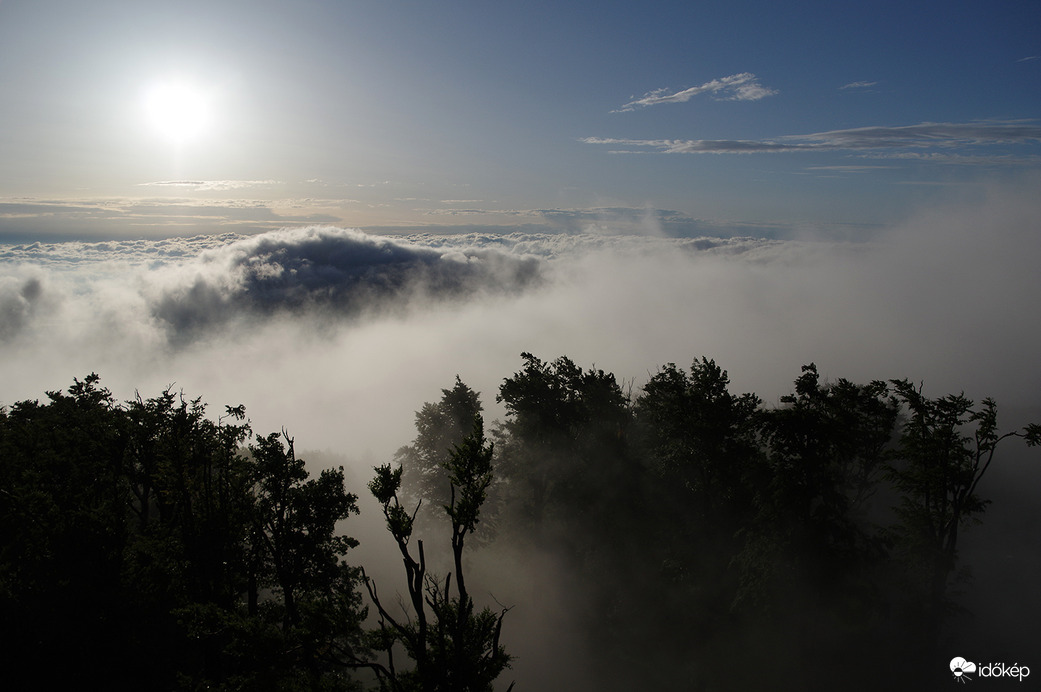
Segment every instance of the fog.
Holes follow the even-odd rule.
[[[925,381],[929,391],[960,390],[1018,407],[1033,404],[1041,377],[1035,354],[1041,328],[1034,317],[1041,289],[1035,273],[1041,251],[1034,237],[1040,204],[1029,192],[996,189],[981,202],[932,209],[864,241],[721,239],[682,240],[654,237],[579,235],[452,236],[389,240],[331,228],[283,231],[250,238],[202,237],[175,241],[9,246],[0,253],[0,338],[7,356],[1,366],[5,403],[63,387],[93,370],[120,397],[175,384],[213,404],[244,403],[257,423],[291,428],[306,446],[385,455],[410,438],[411,412],[459,375],[491,404],[499,382],[517,369],[521,350],[547,358],[563,354],[640,383],[659,365],[707,355],[729,370],[736,390],[757,392],[769,402],[786,392],[800,365],[814,360],[824,376],[854,379],[905,377]]]
[[[1041,246],[1037,238],[1041,201],[1028,187],[994,186],[982,198],[934,206],[870,237],[839,241],[822,237],[674,239],[659,235],[533,234],[378,237],[331,227],[285,230],[253,237],[211,236],[174,240],[20,245],[0,247],[0,405],[37,397],[95,371],[119,399],[153,395],[171,385],[219,410],[226,404],[243,404],[258,433],[286,428],[312,463],[345,463],[360,496],[374,464],[385,462],[415,435],[413,413],[459,377],[481,394],[489,421],[504,415],[494,400],[500,381],[519,369],[522,350],[548,360],[565,354],[582,366],[603,368],[639,388],[659,365],[708,356],[730,372],[733,391],[755,391],[770,405],[787,393],[802,364],[815,361],[823,377],[858,381],[905,377],[924,382],[928,395],[956,392],[997,398],[1005,429],[1038,417],[1041,366],[1038,362]],[[510,546],[489,546],[476,564],[474,581],[514,608],[503,633],[518,659],[506,676],[522,689],[572,689],[592,680],[609,679],[585,647],[575,613],[581,590],[547,552],[517,557]],[[358,560],[388,557],[386,580],[397,579],[389,541],[369,501],[350,532],[362,539]],[[1004,582],[991,558],[977,574],[987,589],[1024,588],[1039,566],[1014,546],[1004,553],[1021,575]],[[1022,513],[993,508],[998,525],[1031,532],[1041,525],[1026,493],[1002,491],[1002,500],[1023,505]],[[1037,484],[1039,474],[1016,455],[990,479]],[[984,557],[995,553],[985,527],[965,544]],[[973,600],[987,608],[994,603],[976,594]]]

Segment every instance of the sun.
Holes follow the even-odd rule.
[[[206,89],[183,79],[157,81],[146,88],[143,101],[145,116],[151,129],[172,143],[181,144],[194,140],[205,134],[211,123],[211,105]]]

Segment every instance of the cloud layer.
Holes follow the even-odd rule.
[[[521,350],[547,358],[562,354],[640,381],[658,365],[710,356],[732,372],[736,390],[760,392],[769,401],[785,393],[801,364],[815,360],[825,375],[860,380],[903,376],[926,380],[932,390],[961,390],[1023,405],[1035,400],[1041,381],[1034,346],[1041,341],[1041,329],[1031,317],[1041,296],[1035,277],[1041,254],[1035,236],[1041,206],[1030,185],[931,209],[892,229],[874,231],[869,242],[592,234],[484,233],[386,238],[326,227],[258,235],[8,246],[0,253],[0,337],[6,357],[0,365],[4,403],[68,385],[71,379],[97,370],[121,397],[175,383],[215,403],[246,403],[256,419],[293,428],[304,445],[385,454],[411,438],[411,413],[459,375],[490,400],[502,378],[515,370]]]

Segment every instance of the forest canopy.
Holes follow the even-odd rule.
[[[43,683],[120,689],[505,690],[512,659],[502,641],[516,603],[478,602],[465,574],[484,548],[502,542],[523,550],[551,550],[584,587],[580,618],[588,647],[612,665],[614,689],[724,689],[857,687],[843,672],[861,666],[864,648],[904,669],[909,681],[933,675],[960,570],[959,538],[989,506],[981,482],[1008,440],[1041,443],[1041,425],[1001,431],[994,400],[971,401],[960,393],[933,398],[911,380],[823,381],[814,364],[803,367],[792,392],[771,408],[753,393],[734,394],[726,370],[704,357],[686,369],[667,363],[636,392],[607,371],[582,368],[565,356],[548,362],[524,352],[520,370],[503,379],[496,396],[506,417],[486,427],[480,395],[460,380],[416,411],[416,438],[373,472],[369,487],[404,566],[403,581],[377,583],[351,555],[358,542],[347,534],[360,507],[341,466],[310,474],[289,431],[255,434],[242,406],[227,406],[214,417],[203,402],[169,388],[151,398],[117,402],[94,373],[62,390],[0,409],[0,612],[8,671]],[[439,525],[446,573],[434,574],[414,529]]]

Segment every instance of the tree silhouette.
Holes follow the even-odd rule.
[[[962,394],[931,398],[910,381],[823,381],[815,365],[804,366],[792,392],[770,408],[753,394],[732,395],[727,372],[705,357],[685,371],[670,363],[651,376],[634,402],[608,371],[583,369],[565,356],[548,363],[524,352],[522,369],[503,381],[498,394],[507,416],[488,441],[478,395],[459,380],[416,414],[417,435],[369,483],[400,555],[406,579],[401,613],[391,610],[376,584],[346,560],[356,542],[342,533],[343,522],[359,511],[340,467],[310,474],[287,431],[255,437],[242,406],[227,407],[214,419],[203,402],[168,388],[155,397],[117,403],[95,374],[36,400],[0,407],[0,643],[9,677],[49,688],[273,690],[360,690],[359,668],[383,691],[488,691],[512,661],[500,641],[506,610],[478,606],[467,578],[469,552],[493,505],[497,511],[495,536],[523,556],[532,551],[582,588],[568,592],[567,616],[618,688],[757,689],[790,677],[802,689],[858,688],[848,673],[868,650],[901,676],[933,654],[951,614],[962,532],[987,510],[984,479],[1011,437],[1041,445],[1041,424],[1001,432],[993,399],[974,403]],[[446,574],[432,574],[415,522],[423,508],[444,522]],[[377,628],[365,632],[362,584],[375,612]]]
[[[393,460],[405,470],[403,478],[403,499],[413,503],[423,500],[419,515],[431,519],[438,519],[441,507],[449,502],[449,483],[446,468],[453,450],[472,430],[474,418],[481,413],[482,409],[478,393],[465,385],[457,375],[453,388],[442,390],[442,399],[435,403],[425,403],[415,415],[417,434],[413,443],[398,450]]]
[[[522,353],[524,368],[502,382],[497,400],[504,404],[509,417],[498,431],[502,472],[509,483],[522,521],[565,538],[574,522],[590,522],[605,528],[626,518],[617,511],[636,479],[628,476],[637,470],[628,454],[627,438],[631,415],[630,403],[613,375],[602,370],[585,370],[565,356],[547,364],[530,353]]]
[[[412,613],[403,621],[389,612],[378,595],[375,583],[369,578],[365,583],[379,614],[379,630],[375,635],[376,648],[386,651],[387,664],[374,666],[382,689],[430,692],[485,692],[491,690],[493,682],[509,664],[510,658],[500,643],[501,627],[507,608],[496,614],[487,607],[478,612],[466,588],[462,557],[466,539],[476,528],[492,477],[493,446],[485,440],[482,416],[474,416],[472,431],[453,450],[443,467],[450,484],[450,499],[443,508],[451,523],[451,541],[455,570],[441,579],[428,574],[423,541],[417,540],[415,557],[410,547],[417,507],[410,515],[399,501],[403,467],[392,469],[389,464],[378,467],[369,488],[382,507],[387,526],[401,553],[406,573],[406,583]],[[414,666],[401,671],[394,657],[396,643],[400,643]],[[455,596],[452,592],[453,573],[455,577]]]
[[[27,401],[16,403],[0,419],[0,614],[4,623],[1,644],[10,679],[18,679],[18,670],[32,674],[26,679],[51,681],[61,686],[75,683],[87,670],[98,669],[112,671],[114,686],[128,683],[133,672],[119,666],[124,649],[136,650],[125,625],[135,621],[132,605],[127,603],[122,586],[123,555],[130,537],[125,514],[130,494],[122,470],[125,436],[120,412],[108,389],[100,387],[98,375],[92,374],[81,381],[76,379],[67,392],[46,392],[49,402]],[[56,651],[63,657],[62,666],[55,666]]]
[[[291,448],[283,449],[277,434],[259,439],[250,455],[241,448],[251,433],[242,407],[229,407],[216,422],[206,418],[204,405],[167,390],[156,397],[117,405],[94,373],[63,392],[48,392],[49,403],[19,402],[0,414],[0,609],[5,623],[2,645],[11,679],[31,680],[38,686],[175,689],[207,686],[214,689],[348,689],[348,664],[365,655],[360,624],[363,614],[354,571],[341,560],[354,540],[335,534],[334,524],[357,510],[343,486],[342,470],[327,470],[312,480]]]
[[[906,380],[892,380],[893,389],[907,411],[902,425],[897,458],[889,465],[889,477],[902,495],[898,511],[903,521],[897,531],[914,560],[920,588],[924,593],[923,641],[927,647],[936,647],[942,621],[950,609],[947,594],[950,578],[957,564],[960,531],[986,510],[990,502],[977,493],[978,486],[993,462],[998,446],[1009,438],[1023,438],[1031,447],[1041,443],[1041,425],[1031,424],[1022,429],[1000,433],[997,422],[997,405],[992,398],[984,398],[978,407],[961,393],[933,399],[923,395],[922,388]]]
[[[732,522],[747,509],[749,502],[746,480],[757,462],[758,446],[756,418],[760,401],[754,394],[733,395],[728,391],[729,377],[714,361],[704,358],[692,364],[689,374],[670,362],[649,380],[636,403],[636,415],[641,431],[642,442],[653,460],[654,469],[665,479],[680,486],[685,492],[684,502],[694,502],[701,519],[732,529]]]
[[[310,478],[303,461],[295,456],[294,440],[284,431],[259,438],[250,448],[254,503],[249,538],[250,564],[248,606],[251,615],[258,616],[271,625],[280,624],[279,633],[285,641],[282,657],[289,663],[290,678],[306,681],[307,687],[343,681],[346,668],[365,653],[361,638],[360,624],[365,615],[356,589],[361,570],[348,566],[342,559],[349,549],[358,546],[355,539],[337,534],[337,523],[358,512],[355,495],[346,492],[342,468],[323,470],[316,479]],[[259,593],[271,588],[282,598],[260,604]]]
[[[782,406],[762,412],[761,432],[769,470],[761,491],[756,528],[747,535],[770,542],[772,551],[787,550],[789,556],[799,556],[795,574],[812,582],[818,592],[850,589],[846,578],[858,572],[864,560],[877,559],[880,548],[864,510],[882,478],[897,415],[897,403],[889,395],[886,384],[878,380],[862,386],[843,379],[821,385],[815,364],[804,366],[793,393],[781,398]],[[756,578],[759,585],[764,584],[762,573]],[[756,568],[771,567],[760,563]]]

